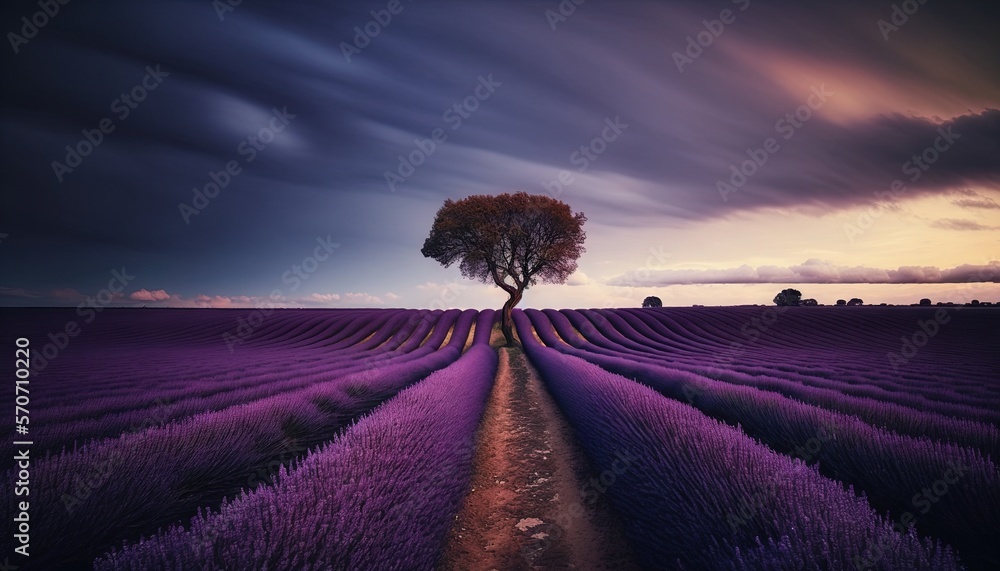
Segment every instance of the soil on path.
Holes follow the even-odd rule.
[[[623,537],[620,524],[604,497],[588,482],[597,475],[592,474],[569,426],[520,349],[501,347],[498,372],[478,434],[472,485],[452,528],[439,565],[440,570],[471,571],[549,569],[636,569],[630,549]]]

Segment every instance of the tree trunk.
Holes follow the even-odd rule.
[[[521,299],[522,295],[522,290],[517,290],[510,293],[510,297],[504,305],[502,311],[501,329],[505,338],[506,346],[511,347],[516,345],[513,336],[512,317],[511,316],[512,310]]]

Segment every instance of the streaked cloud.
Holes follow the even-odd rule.
[[[996,226],[986,225],[976,221],[967,219],[952,219],[943,219],[933,220],[930,224],[932,227],[949,230],[970,231],[977,231],[996,230],[1000,228]]]
[[[971,189],[964,189],[953,191],[952,195],[961,197],[951,201],[952,204],[963,208],[982,209],[1000,209],[1000,203],[991,197],[985,196]]]
[[[802,264],[788,267],[743,265],[734,268],[716,269],[675,269],[647,271],[643,276],[635,274],[615,277],[607,281],[608,285],[639,287],[691,284],[877,284],[958,283],[1000,282],[1000,261],[994,261],[984,265],[963,265],[947,269],[940,269],[936,267],[904,266],[894,270],[857,266],[842,266],[811,258]]]

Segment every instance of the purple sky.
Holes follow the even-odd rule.
[[[868,302],[911,303],[920,298],[1000,301],[1000,60],[996,3],[894,2],[793,3],[746,0],[703,2],[352,2],[244,2],[229,11],[203,1],[69,3],[53,16],[37,16],[37,2],[13,2],[3,7],[5,89],[0,97],[4,125],[0,225],[0,305],[76,305],[113,284],[110,303],[174,306],[253,306],[498,307],[503,293],[471,282],[419,255],[434,215],[445,199],[520,190],[553,195],[587,214],[588,248],[568,285],[531,288],[521,304],[530,307],[635,306],[647,295],[659,295],[666,305],[765,303],[789,283],[823,303],[856,296]]]

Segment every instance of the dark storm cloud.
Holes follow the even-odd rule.
[[[96,291],[111,269],[127,264],[139,277],[136,286],[193,296],[205,290],[251,295],[265,293],[316,236],[332,235],[346,247],[328,271],[348,289],[365,287],[346,267],[361,267],[403,244],[418,244],[443,198],[516,189],[554,193],[604,225],[662,225],[663,215],[698,221],[767,206],[838,208],[871,201],[873,191],[886,188],[912,156],[933,145],[939,129],[951,126],[961,138],[909,187],[914,195],[976,185],[997,188],[1000,144],[998,54],[989,48],[992,9],[926,5],[885,42],[876,24],[891,8],[863,3],[809,6],[766,2],[585,3],[552,30],[545,11],[559,8],[557,2],[409,2],[367,43],[357,36],[386,2],[242,3],[220,20],[210,1],[69,3],[29,41],[2,55],[8,79],[1,101],[4,126],[2,231],[12,236],[0,247],[5,285],[34,291],[65,287]],[[811,91],[780,84],[770,72],[815,59],[830,64],[828,89],[863,88],[845,70],[860,70],[949,104],[968,102],[969,109],[948,121],[908,110],[845,119],[820,109],[747,184],[723,202],[715,184],[775,130],[775,121],[804,104]],[[671,55],[728,7],[737,19],[681,73]],[[114,128],[71,172],[54,173],[53,162],[68,163],[66,146],[77,147],[106,118]],[[271,123],[276,109],[295,117],[249,163],[241,145]],[[205,189],[232,160],[241,168],[219,194],[185,217],[180,205],[198,206],[193,188]],[[38,10],[35,2],[16,2],[3,7],[3,32],[21,33],[21,19]],[[424,158],[392,191],[385,173],[400,173],[400,159]],[[613,140],[602,138],[609,121],[627,125]],[[914,49],[931,41],[941,47],[935,58]],[[563,170],[571,172],[575,182],[552,191]],[[132,107],[121,99],[137,89],[146,96]],[[436,128],[448,138],[425,152]],[[764,58],[763,54],[787,54],[788,60]],[[484,98],[483,81],[494,86]]]
[[[902,181],[911,195],[935,192],[948,194],[954,186],[975,184],[996,188],[1000,181],[1000,163],[995,158],[1000,155],[1000,110],[988,110],[976,115],[968,115],[942,122],[900,115],[884,116],[847,126],[832,124],[805,125],[817,136],[804,139],[784,154],[775,154],[773,158],[781,163],[768,170],[766,162],[760,169],[760,175],[727,197],[736,204],[779,206],[790,206],[814,204],[832,207],[843,207],[875,200],[877,191],[888,192],[894,180]],[[732,175],[731,171],[720,176],[726,183]]]

